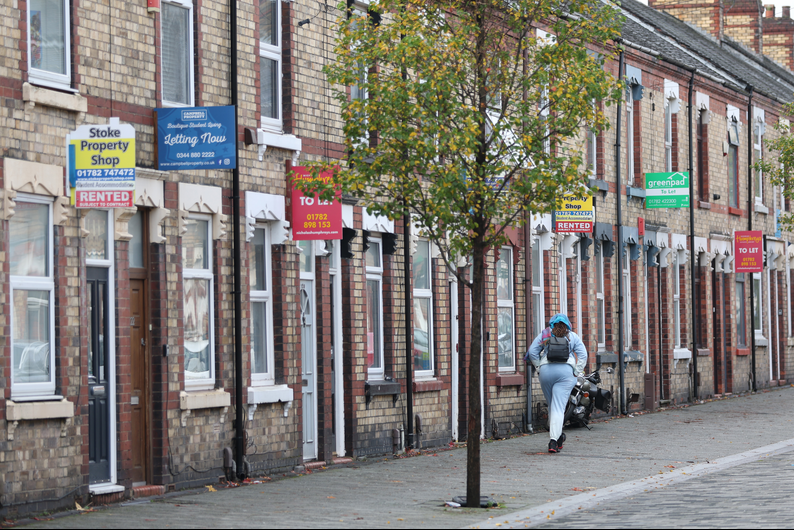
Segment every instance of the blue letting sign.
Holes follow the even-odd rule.
[[[235,106],[222,106],[216,107],[165,108],[156,109],[158,137],[157,139],[158,151],[157,157],[158,169],[162,171],[196,169],[232,169],[236,167],[235,129]]]

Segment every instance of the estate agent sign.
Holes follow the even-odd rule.
[[[158,169],[163,171],[197,169],[232,169],[236,168],[235,106],[230,106],[214,107],[166,108],[156,109],[157,123],[157,157]]]
[[[593,197],[587,195],[581,196],[573,194],[566,194],[562,200],[562,209],[555,211],[555,232],[560,233],[591,233],[593,229],[594,218]]]
[[[342,240],[342,215],[341,190],[337,190],[336,199],[331,201],[324,201],[316,197],[309,197],[303,194],[295,185],[299,180],[308,180],[312,178],[307,168],[303,166],[292,166],[293,172],[291,190],[291,220],[293,240]],[[320,173],[320,178],[324,180],[332,178],[331,172]]]
[[[110,208],[133,207],[134,201],[136,155],[135,144],[135,130],[132,125],[120,124],[118,118],[110,118],[110,123],[106,125],[84,125],[67,135],[67,162],[72,204],[77,208]]]
[[[753,273],[762,272],[763,268],[763,238],[762,231],[735,231],[735,273]]]
[[[689,207],[690,196],[689,195],[689,177],[688,172],[668,172],[666,173],[647,173],[645,177],[646,183],[646,208],[684,208]]]

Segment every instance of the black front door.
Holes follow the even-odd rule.
[[[108,302],[108,269],[100,268],[87,268],[88,290],[89,328],[88,362],[89,378],[89,483],[96,484],[110,481],[109,440],[110,423],[109,404],[110,390],[108,380],[108,357],[110,349],[108,329],[109,325]]]

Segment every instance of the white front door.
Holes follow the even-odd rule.
[[[316,431],[316,380],[315,376],[316,370],[316,350],[314,316],[315,312],[313,294],[314,290],[313,281],[306,280],[301,282],[300,294],[301,306],[302,374],[302,389],[303,399],[302,403],[303,419],[303,449],[304,459],[313,459],[317,457]]]
[[[314,241],[299,241],[299,248],[301,253],[300,262],[300,273],[301,345],[302,361],[301,365],[302,387],[303,445],[303,456],[305,460],[317,459],[317,414],[316,377],[317,365],[315,320],[316,316],[314,278]]]

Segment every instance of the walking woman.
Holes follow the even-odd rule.
[[[549,322],[549,326],[534,339],[525,357],[538,370],[542,391],[548,404],[550,433],[549,452],[556,453],[562,449],[566,436],[562,431],[566,404],[577,379],[577,375],[582,373],[586,365],[588,356],[586,348],[580,338],[571,331],[571,324],[566,315],[560,313],[553,316]]]

